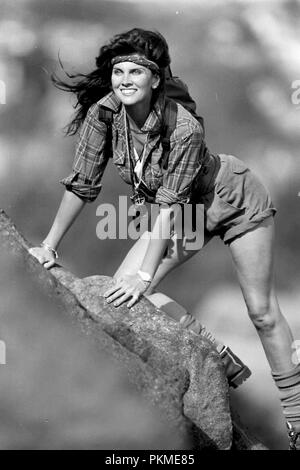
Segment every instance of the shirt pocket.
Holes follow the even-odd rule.
[[[144,171],[144,179],[146,184],[150,190],[155,191],[161,186],[162,178],[163,175],[159,159],[160,159],[162,153],[156,150],[152,152],[151,157],[146,163]]]
[[[159,179],[162,178],[163,174],[162,167],[161,168],[162,162],[162,150],[160,145],[159,147],[153,150],[151,156],[151,158],[149,162],[149,167],[150,171],[153,176],[154,177]]]
[[[150,170],[151,174],[154,178],[161,179],[163,175],[162,172],[161,168],[159,164],[150,164]]]
[[[126,156],[124,151],[120,149],[116,148],[113,152],[113,161],[116,165],[120,166],[124,166],[125,164],[125,158]]]

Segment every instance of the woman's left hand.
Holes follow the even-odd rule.
[[[124,274],[115,281],[115,285],[106,291],[104,295],[108,303],[114,302],[114,306],[119,306],[125,302],[131,297],[131,299],[127,305],[130,309],[140,298],[144,292],[149,288],[150,282],[144,281],[141,278],[138,274]]]

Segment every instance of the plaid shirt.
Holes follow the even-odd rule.
[[[155,104],[142,129],[147,135],[145,154],[145,163],[143,169],[143,180],[153,196],[151,201],[149,197],[146,201],[162,204],[185,203],[190,201],[193,181],[200,168],[208,150],[203,139],[203,130],[200,125],[183,106],[177,103],[177,118],[176,127],[170,137],[170,150],[167,169],[163,170],[160,163],[163,151],[161,141],[161,133],[164,109],[164,98],[159,98]],[[105,152],[106,124],[99,120],[99,106],[103,107],[113,111],[112,126],[112,143],[113,161],[117,168],[120,175],[126,183],[132,184],[132,166],[129,159],[134,157],[127,154],[125,119],[126,115],[125,108],[112,91],[89,108],[87,115],[80,129],[72,173],[61,181],[67,188],[86,202],[91,202],[95,200],[101,189],[101,180],[109,158],[108,152]],[[133,152],[132,138],[129,132],[129,152]]]

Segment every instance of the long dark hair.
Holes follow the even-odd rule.
[[[163,92],[165,80],[165,68],[170,65],[170,59],[168,45],[165,39],[160,33],[138,28],[134,28],[124,33],[118,34],[111,39],[107,45],[102,46],[96,59],[96,69],[87,74],[78,73],[72,75],[65,71],[62,64],[61,65],[67,76],[74,81],[71,83],[67,83],[58,78],[56,74],[52,74],[52,80],[56,87],[62,90],[74,93],[76,95],[77,101],[73,108],[78,108],[73,119],[66,127],[66,135],[72,135],[76,134],[86,116],[89,107],[111,91],[111,78],[112,68],[111,61],[115,56],[124,54],[139,53],[157,64],[160,70],[160,82],[158,87],[153,93],[154,100],[159,93]]]

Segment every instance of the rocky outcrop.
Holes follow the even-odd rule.
[[[76,277],[61,266],[56,266],[47,272],[28,251],[30,245],[17,230],[5,213],[0,211],[0,246],[24,262],[29,271],[49,294],[60,300],[66,312],[78,322],[85,333],[114,357],[127,369],[131,379],[146,397],[161,410],[166,419],[172,423],[192,449],[258,449],[264,447],[250,439],[238,425],[234,424],[232,433],[232,421],[229,402],[228,388],[222,365],[218,355],[208,340],[182,328],[144,298],[135,306],[129,310],[126,306],[116,308],[106,303],[102,295],[113,281],[107,276],[93,276],[81,279]]]

